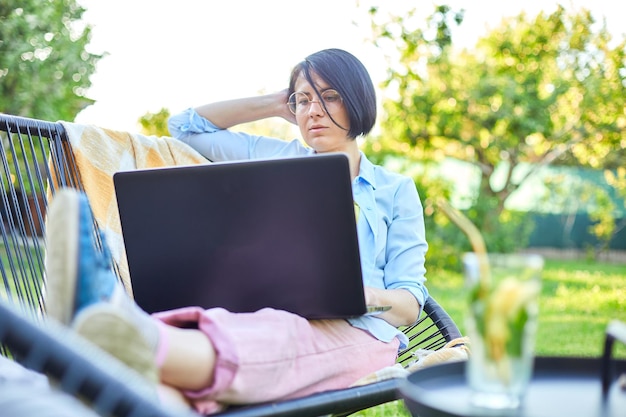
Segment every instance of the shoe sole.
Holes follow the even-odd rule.
[[[106,303],[100,303],[85,308],[75,317],[72,326],[77,333],[114,357],[138,373],[154,385],[158,384],[159,378],[153,349],[146,340],[137,326],[119,307]]]
[[[45,263],[46,279],[45,308],[48,316],[65,325],[69,325],[72,319],[75,305],[78,252],[79,210],[80,210],[79,195],[77,191],[68,189],[62,189],[57,192],[49,208],[47,223],[46,227],[47,251]]]

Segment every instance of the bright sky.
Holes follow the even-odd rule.
[[[156,112],[165,107],[173,113],[208,102],[280,90],[286,87],[291,68],[308,54],[324,48],[337,47],[350,51],[363,61],[377,85],[385,76],[384,53],[365,41],[369,31],[362,8],[357,10],[356,4],[392,4],[387,0],[318,0],[312,3],[293,0],[78,0],[87,10],[83,18],[93,26],[91,50],[96,53],[107,52],[107,56],[100,60],[88,96],[97,102],[79,114],[75,122],[121,130],[138,131],[137,120],[147,112]],[[470,45],[490,27],[496,26],[504,16],[513,16],[524,10],[532,16],[542,10],[552,12],[558,3],[589,9],[597,20],[606,17],[609,30],[620,38],[626,32],[622,21],[626,14],[626,3],[619,0],[527,0],[522,2],[499,0],[440,0],[446,4],[467,9],[460,32],[455,34],[454,43],[463,40]],[[425,15],[434,11],[432,0],[394,0],[398,10],[406,10],[419,4]]]

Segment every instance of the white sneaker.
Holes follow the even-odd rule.
[[[72,324],[73,329],[80,335],[116,358],[143,376],[153,384],[158,384],[159,378],[157,366],[155,360],[155,348],[146,337],[134,315],[123,308],[109,303],[98,303],[83,309],[77,314]],[[154,323],[149,324],[157,328]]]

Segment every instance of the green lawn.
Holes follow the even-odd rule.
[[[577,260],[559,261],[547,260],[542,276],[543,280],[536,347],[536,355],[553,356],[598,357],[602,354],[606,325],[612,318],[626,322],[626,264],[604,264],[591,261]],[[430,292],[449,313],[463,332],[464,328],[464,311],[466,304],[464,283],[462,274],[458,272],[442,271],[429,271],[427,284]],[[400,401],[365,410],[355,415],[368,417],[381,416],[410,416]],[[618,345],[614,352],[617,356],[626,358],[626,346]]]

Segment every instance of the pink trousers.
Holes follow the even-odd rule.
[[[247,404],[299,397],[326,390],[346,388],[362,377],[382,368],[395,363],[399,342],[396,338],[390,343],[381,342],[365,331],[352,327],[346,320],[307,320],[299,316],[283,311],[271,309],[263,309],[253,313],[232,313],[220,308],[204,310],[195,306],[156,314],[156,318],[167,324],[180,327],[193,323],[211,340],[217,355],[213,384],[199,391],[185,393],[197,411],[206,414],[217,411],[221,408],[220,404]]]

